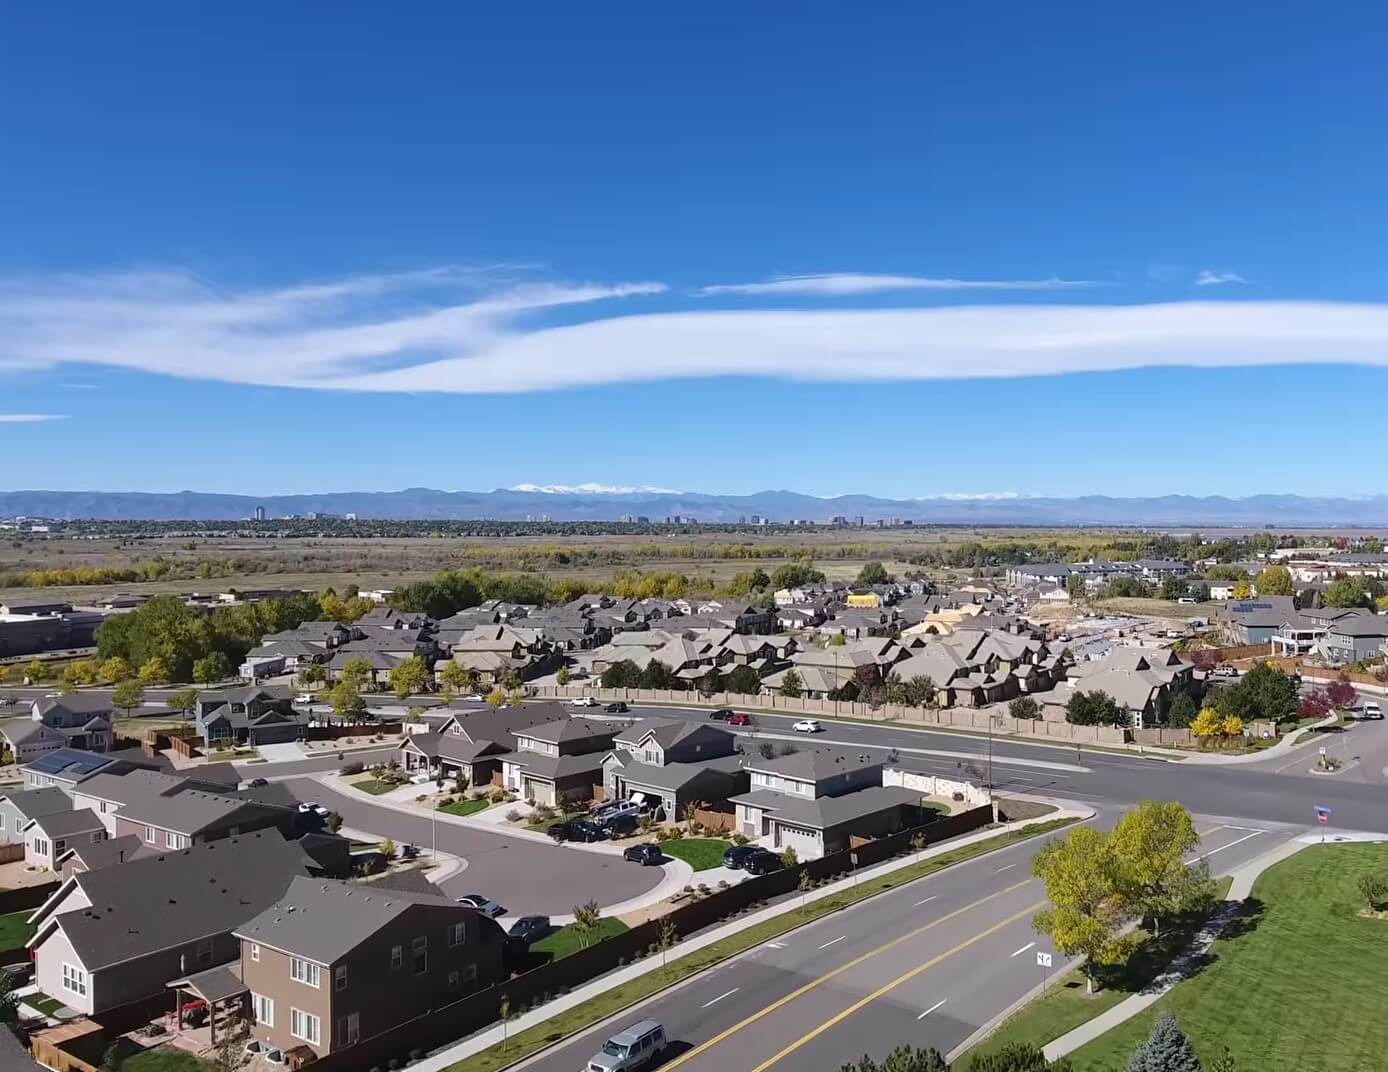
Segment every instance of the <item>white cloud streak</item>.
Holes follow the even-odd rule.
[[[1194,281],[1196,286],[1205,286],[1231,284],[1245,284],[1249,281],[1237,273],[1218,271],[1206,269],[1200,272]]]
[[[774,277],[769,280],[747,283],[710,285],[697,289],[700,296],[735,295],[796,295],[822,297],[840,297],[892,291],[950,291],[973,290],[996,291],[1051,291],[1103,285],[1097,281],[1053,279],[1029,280],[974,280],[894,275],[851,273],[828,273]]]
[[[305,388],[403,392],[509,393],[685,378],[762,377],[825,383],[1034,376],[1164,366],[1202,367],[1340,363],[1388,367],[1388,303],[1201,301],[1133,305],[1019,304],[871,309],[757,309],[644,312],[624,305],[665,289],[659,283],[491,285],[441,272],[351,279],[272,291],[228,292],[176,272],[0,282],[0,373],[73,366],[103,366],[195,379]]]
[[[46,422],[65,419],[66,415],[54,414],[6,413],[0,413],[0,424],[25,424]]]

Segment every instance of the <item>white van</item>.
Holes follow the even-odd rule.
[[[655,1020],[643,1020],[609,1038],[587,1064],[588,1072],[629,1072],[650,1067],[656,1063],[666,1047],[667,1043],[662,1025]]]

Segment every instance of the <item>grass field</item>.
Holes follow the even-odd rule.
[[[0,949],[11,949],[20,947],[32,936],[34,929],[27,921],[33,910],[24,910],[0,916]]]
[[[487,799],[456,801],[450,805],[440,806],[437,810],[446,814],[458,816],[467,816],[484,810],[491,805]]]
[[[212,1072],[212,1065],[183,1050],[178,1049],[170,1045],[165,1045],[126,1057],[119,1065],[120,1072]]]
[[[704,838],[683,838],[662,843],[660,847],[666,855],[687,862],[695,872],[722,866],[722,853],[731,845],[728,841]]]
[[[374,778],[368,778],[350,784],[355,789],[374,795],[380,795],[399,787],[394,783]]]
[[[1077,1072],[1119,1072],[1160,1011],[1172,1011],[1208,1066],[1228,1046],[1240,1069],[1327,1072],[1383,1068],[1388,1046],[1388,1017],[1382,1016],[1384,967],[1388,962],[1388,922],[1359,918],[1362,903],[1356,884],[1362,874],[1388,872],[1388,845],[1347,844],[1310,847],[1263,873],[1252,890],[1253,914],[1243,932],[1214,944],[1208,965],[1177,987],[1149,1011],[1087,1045],[1072,1055]]]
[[[555,959],[561,959],[578,951],[584,945],[578,932],[570,925],[558,930],[539,941],[532,944],[530,948],[534,952],[551,954]],[[595,929],[588,935],[588,945],[623,932],[628,929],[627,925],[614,918],[602,918]]]

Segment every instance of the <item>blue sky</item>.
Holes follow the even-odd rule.
[[[0,486],[268,492],[595,482],[731,492],[781,486],[818,494],[1388,493],[1379,447],[1388,386],[1387,11],[1367,2],[1314,11],[1292,4],[1045,6],[601,4],[501,4],[239,4],[216,11],[184,4],[11,8],[0,31],[0,446]]]

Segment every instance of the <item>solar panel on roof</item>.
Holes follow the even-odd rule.
[[[64,772],[78,774],[88,774],[111,762],[106,756],[82,750],[64,748],[45,754],[29,764],[29,768],[41,773],[54,774]]]

